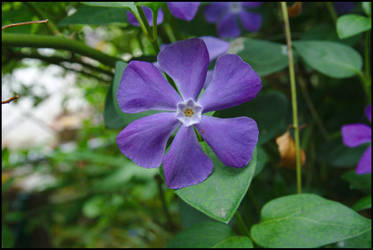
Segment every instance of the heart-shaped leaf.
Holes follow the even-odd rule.
[[[259,245],[263,247],[276,248],[313,248],[355,237],[365,233],[371,229],[371,221],[352,210],[344,205],[334,201],[328,200],[313,194],[296,194],[275,199],[267,203],[263,208],[261,212],[261,223],[254,225],[251,229],[251,235],[253,240]]]
[[[233,216],[247,191],[254,175],[257,159],[257,154],[256,149],[253,153],[252,158],[248,165],[243,168],[237,168],[226,166],[221,162],[206,143],[202,143],[201,146],[212,161],[214,166],[214,171],[206,180],[201,183],[180,189],[176,191],[176,194],[187,203],[198,210],[215,219],[224,223],[228,223]]]

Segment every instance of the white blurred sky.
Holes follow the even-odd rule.
[[[76,85],[76,76],[74,72],[69,72],[63,77],[60,76],[63,69],[55,65],[51,65],[46,68],[29,67],[15,70],[10,78],[2,76],[2,86],[1,97],[3,101],[13,96],[10,90],[11,84],[16,91],[22,83],[28,86],[33,86],[34,91],[43,91],[43,86],[49,95],[45,100],[36,107],[32,107],[32,102],[30,98],[22,96],[15,102],[7,104],[2,104],[2,147],[6,145],[10,148],[26,148],[32,146],[41,146],[50,145],[53,141],[55,137],[54,132],[48,129],[52,122],[62,111],[62,103],[63,97],[68,93],[70,97],[67,106],[68,110],[74,112],[81,112],[88,108],[88,105],[84,99],[81,90]],[[31,66],[38,64],[38,60],[28,59],[24,59],[24,62]],[[31,114],[34,118],[26,117],[25,113]],[[44,122],[47,126],[43,125]]]

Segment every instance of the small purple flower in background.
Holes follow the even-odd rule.
[[[193,19],[197,12],[200,4],[200,2],[168,2],[167,5],[169,9],[171,14],[177,18],[182,19],[186,21],[190,21]],[[152,20],[153,16],[152,11],[151,9],[145,6],[142,6],[143,11],[150,26],[152,26],[153,25]],[[131,24],[135,26],[139,26],[139,23],[135,16],[129,11],[127,11],[127,19]],[[162,9],[161,8],[158,10],[157,17],[157,25],[161,24],[163,22],[164,16]]]
[[[168,9],[169,9],[171,14],[175,17],[186,21],[191,21],[195,16],[198,10],[200,3],[201,2],[167,2]]]
[[[152,10],[149,8],[145,6],[142,6],[143,11],[148,22],[151,27],[153,24],[152,18],[153,18]],[[127,19],[132,25],[137,26],[139,27],[140,25],[136,17],[129,11],[127,11]],[[161,9],[159,9],[157,15],[157,25],[161,24],[163,21],[164,17],[163,13]]]
[[[181,96],[173,89],[160,72],[152,63],[137,61],[131,61],[124,71],[117,93],[117,97],[120,108],[126,113],[135,113],[150,110],[161,110],[162,112],[141,118],[131,123],[118,134],[117,143],[122,153],[139,165],[145,168],[155,168],[163,164],[165,180],[168,187],[176,189],[200,183],[210,175],[213,169],[213,163],[201,149],[194,131],[194,126],[224,165],[241,168],[247,165],[250,160],[258,139],[258,129],[255,121],[247,117],[227,118],[225,119],[202,115],[208,112],[232,107],[248,101],[255,97],[262,87],[260,78],[252,68],[237,55],[222,55],[217,60],[211,82],[202,95],[199,96],[206,77],[209,60],[209,54],[204,41],[200,39],[190,39],[171,44],[162,50],[158,55],[159,66],[175,81]],[[167,142],[171,134],[179,128],[168,152],[164,155]]]
[[[333,2],[334,8],[337,14],[340,15],[347,13],[349,13],[354,7],[355,3],[353,2]]]
[[[343,142],[346,146],[351,147],[355,147],[360,145],[364,143],[368,143],[372,141],[371,136],[371,127],[364,124],[356,123],[358,124],[350,124],[342,126],[342,136]],[[371,173],[371,169],[372,167],[371,163],[372,151],[372,146],[370,145],[363,154],[360,160],[356,169],[356,174],[364,174]],[[365,108],[365,114],[370,122],[371,122],[372,115],[371,104]]]
[[[245,8],[254,8],[258,7],[262,3],[258,2],[216,2],[206,7],[205,12],[205,17],[208,22],[213,23],[217,23],[218,33],[220,37],[237,37],[241,32],[236,19],[239,19],[244,29],[248,31],[256,32],[260,29],[262,22],[262,18],[260,14],[250,12]]]

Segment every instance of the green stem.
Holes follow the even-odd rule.
[[[172,217],[169,211],[166,201],[164,193],[162,186],[162,179],[160,175],[158,174],[153,177],[156,179],[156,180],[160,197],[162,203],[162,207],[166,217],[168,227],[171,229],[175,229],[176,227],[174,223],[173,222]]]
[[[150,26],[144,13],[142,8],[141,7],[137,5],[136,7],[140,15],[140,19],[141,19],[145,27],[146,31],[145,35],[146,35],[148,39],[151,43],[156,54],[158,54],[160,50],[158,45],[157,40],[154,40],[154,29],[153,32],[153,38],[149,36],[152,32]],[[155,24],[156,22],[157,17],[156,13],[153,12],[153,24],[155,18]],[[155,30],[157,29],[156,27]]]
[[[332,2],[327,2],[326,4],[332,18],[334,23],[334,25],[336,25],[338,17],[334,9]]]
[[[371,90],[370,92],[371,86],[371,81],[370,62],[370,55],[369,50],[371,46],[370,45],[370,36],[371,32],[369,31],[366,32],[365,43],[365,49],[364,53],[365,65],[365,83],[364,81],[365,88],[364,86],[365,90],[368,100],[368,103],[371,103]]]
[[[183,40],[183,38],[179,31],[178,30],[176,26],[175,20],[173,18],[168,8],[163,8],[164,15],[166,20],[169,25],[169,29],[176,40]]]
[[[173,32],[172,28],[171,28],[170,24],[166,23],[165,22],[164,27],[166,32],[169,38],[172,43],[177,41],[177,40],[174,33]]]
[[[117,61],[123,61],[122,59],[115,57],[107,55],[97,50],[87,46],[83,43],[60,36],[35,35],[23,34],[3,33],[2,40],[2,46],[17,47],[47,48],[60,49],[71,51],[81,55],[89,57],[98,61],[105,65],[107,65],[114,68]]]
[[[250,235],[249,231],[242,218],[238,211],[235,212],[235,217],[237,222],[240,229],[240,231],[243,235],[247,235],[250,239]]]
[[[300,156],[299,135],[299,131],[297,111],[297,105],[296,88],[295,79],[294,66],[292,49],[291,34],[286,2],[281,2],[281,7],[284,21],[285,31],[287,43],[288,50],[289,70],[290,77],[291,97],[292,101],[293,121],[294,135],[295,139],[296,155],[296,165],[297,187],[297,193],[301,193],[301,165]]]

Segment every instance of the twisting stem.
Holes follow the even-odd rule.
[[[291,97],[292,101],[293,121],[294,132],[296,152],[296,163],[297,185],[297,193],[301,193],[301,166],[300,155],[299,136],[299,132],[297,112],[297,105],[296,88],[295,79],[294,66],[292,49],[291,36],[289,21],[288,17],[287,8],[286,2],[281,2],[281,6],[283,17],[288,50],[289,70],[290,77]]]
[[[48,22],[48,19],[44,19],[46,20],[32,21],[25,22],[10,24],[2,26],[2,30],[6,29],[6,28],[18,26],[31,24],[46,23]]]
[[[250,239],[250,235],[249,231],[242,218],[238,211],[235,212],[235,217],[241,232],[243,235],[247,235]]]

